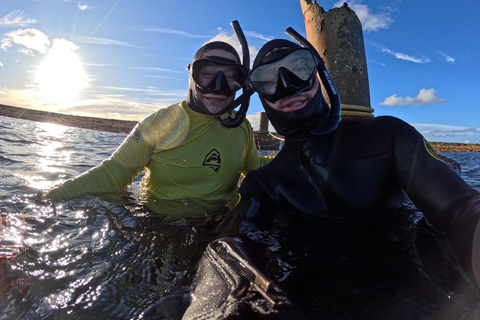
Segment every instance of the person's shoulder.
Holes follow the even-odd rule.
[[[401,133],[416,134],[417,132],[415,128],[411,125],[405,121],[396,117],[390,116],[380,116],[374,118],[377,123],[377,127],[381,130],[388,132],[390,132],[395,136]]]
[[[159,115],[162,116],[173,113],[179,112],[181,111],[182,113],[184,109],[182,106],[183,101],[178,103],[176,103],[163,108],[161,108],[149,115],[149,117],[158,117]]]
[[[357,120],[350,120],[350,122],[356,122],[360,121],[366,123],[370,125],[375,124],[382,124],[386,123],[393,124],[407,124],[405,121],[393,116],[385,115],[381,115],[383,116],[377,116],[370,118],[363,119]],[[345,122],[349,122],[348,120]]]
[[[188,116],[181,104],[183,103],[177,103],[160,109],[141,120],[137,128],[141,136],[147,141],[154,143],[160,138],[171,132],[178,132],[187,130],[188,126]]]
[[[403,126],[408,126],[408,123],[401,119],[393,116],[384,115],[382,116],[378,116],[371,119],[379,123],[385,123]]]
[[[182,104],[183,102],[179,102],[171,105],[164,108],[161,108],[147,116],[140,121],[140,124],[150,124],[155,123],[159,121],[163,121],[168,118],[173,117],[178,117],[185,114],[184,107],[183,109]]]
[[[396,117],[390,116],[378,116],[371,118],[356,120],[342,120],[340,126],[344,130],[348,130],[348,129],[357,131],[363,128],[363,129],[372,130],[376,129],[380,130],[384,132],[395,132],[412,126],[406,122]]]
[[[345,156],[353,158],[368,158],[375,157],[387,154],[391,152],[392,143],[400,134],[405,133],[411,134],[415,131],[413,127],[401,119],[391,116],[379,116],[377,117],[359,120],[342,120],[338,133],[338,151]]]

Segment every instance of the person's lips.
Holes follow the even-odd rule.
[[[205,98],[210,101],[215,102],[222,102],[227,100],[228,98],[228,97],[221,95],[204,95],[204,99]]]
[[[292,96],[294,97],[284,99],[279,102],[279,109],[284,112],[290,112],[294,111],[299,110],[305,107],[309,100],[307,96],[305,95],[300,95],[296,96]]]

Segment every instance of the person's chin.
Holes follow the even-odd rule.
[[[218,97],[204,97],[203,103],[206,108],[209,112],[213,114],[217,114],[223,110],[228,104],[232,100],[228,97],[225,97],[222,96]]]

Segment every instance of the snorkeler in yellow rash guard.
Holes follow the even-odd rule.
[[[55,202],[85,194],[122,192],[145,168],[145,174],[142,184],[147,190],[150,203],[163,200],[189,199],[203,201],[229,199],[236,195],[239,175],[258,168],[271,161],[271,157],[260,157],[255,146],[253,132],[249,122],[245,119],[238,127],[228,128],[222,124],[222,119],[229,117],[235,92],[243,86],[247,78],[248,70],[239,63],[240,59],[234,48],[223,42],[210,42],[201,47],[196,53],[192,64],[188,66],[190,73],[189,89],[186,101],[161,109],[142,120],[112,156],[96,167],[75,178],[69,180],[49,191],[46,196]]]

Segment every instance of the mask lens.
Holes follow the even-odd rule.
[[[211,89],[213,94],[215,91],[215,84],[219,75],[223,74],[223,76],[227,82],[231,92],[235,92],[244,86],[248,75],[248,70],[243,66],[233,62],[217,61],[214,59],[201,59],[194,62],[191,66],[192,76],[196,84],[203,89]]]
[[[276,61],[261,65],[253,69],[250,74],[250,79],[252,87],[259,93],[265,95],[271,95],[275,94],[279,77],[280,69],[284,68],[288,70],[302,81],[309,81],[316,70],[316,64],[312,54],[309,50],[301,48],[294,51]]]

